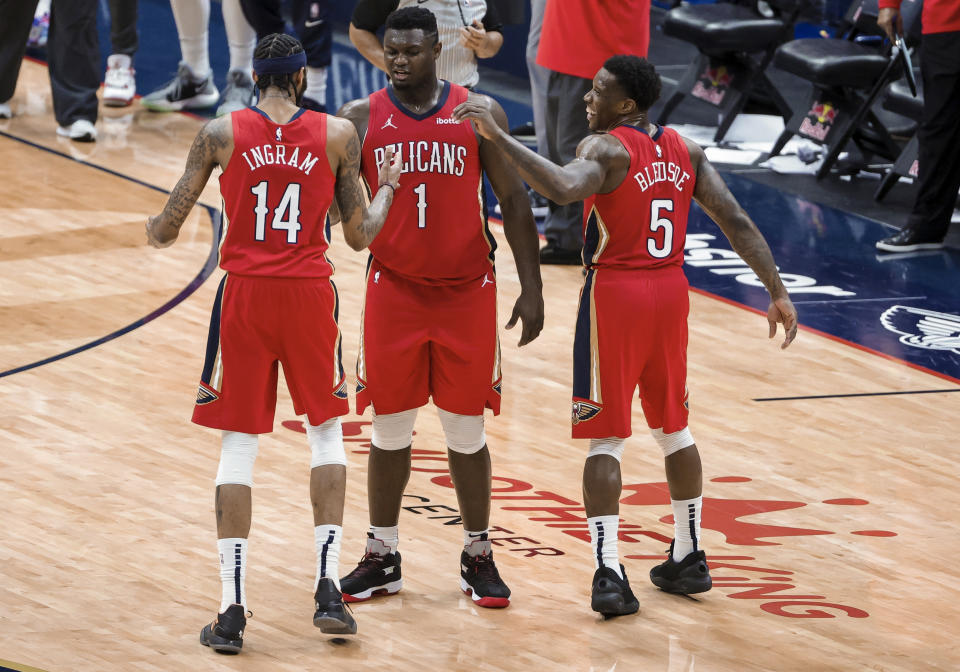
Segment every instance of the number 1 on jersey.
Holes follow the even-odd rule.
[[[298,233],[302,227],[299,221],[300,213],[299,205],[301,185],[297,183],[289,183],[286,188],[279,204],[275,210],[271,228],[277,230],[285,230],[287,234],[286,243],[291,244],[296,244],[298,240]],[[268,181],[263,181],[251,188],[251,192],[257,196],[257,203],[254,209],[256,217],[255,239],[260,242],[265,240],[266,217],[270,210],[267,204],[268,188]]]
[[[418,228],[425,228],[426,224],[425,213],[427,205],[426,200],[426,183],[422,183],[413,190],[418,196],[417,206],[418,212]]]

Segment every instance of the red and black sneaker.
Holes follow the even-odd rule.
[[[366,601],[377,595],[389,595],[397,593],[402,587],[401,564],[400,552],[380,553],[368,550],[363,557],[356,568],[345,577],[341,579],[341,590],[344,602],[350,603]]]
[[[478,606],[492,608],[503,608],[508,606],[511,592],[501,578],[494,562],[492,552],[473,556],[464,551],[461,555],[461,588]]]
[[[242,646],[242,638],[246,623],[246,614],[242,605],[238,604],[233,604],[222,613],[220,613],[214,621],[203,628],[200,635],[200,643],[220,653],[230,655],[240,653]]]

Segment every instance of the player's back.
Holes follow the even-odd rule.
[[[685,142],[674,130],[660,126],[651,137],[646,131],[630,125],[621,125],[609,132],[620,141],[630,155],[630,167],[622,183],[610,193],[591,196],[584,202],[584,263],[594,268],[648,269],[682,265],[688,213],[695,185],[695,174]]]
[[[390,87],[371,94],[368,123],[362,150],[362,173],[369,186],[375,190],[386,148],[392,145],[403,164],[400,182],[384,227],[370,246],[371,254],[386,268],[410,279],[431,284],[456,284],[480,277],[491,270],[496,243],[487,228],[478,140],[470,121],[456,122],[451,118],[453,109],[468,98],[469,90],[445,81],[443,90],[434,108],[422,114],[415,114],[401,105]]]
[[[219,181],[224,207],[219,264],[228,272],[240,275],[275,277],[326,278],[332,275],[333,267],[325,255],[329,242],[326,216],[334,195],[335,180],[326,154],[327,119],[325,114],[301,109],[287,124],[277,124],[258,108],[247,108],[231,114],[235,149]]]

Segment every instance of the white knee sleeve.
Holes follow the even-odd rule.
[[[448,412],[438,408],[438,414],[445,434],[447,446],[451,451],[464,454],[472,454],[481,450],[486,444],[486,439],[483,415],[461,415]]]
[[[374,447],[384,450],[401,450],[411,446],[413,431],[418,409],[410,409],[399,413],[387,414],[373,414],[371,443]]]
[[[610,437],[601,439],[591,439],[589,451],[587,457],[592,457],[598,455],[608,455],[614,458],[617,462],[621,462],[625,444],[625,439],[617,437]]]
[[[670,434],[666,434],[660,429],[651,429],[651,433],[661,448],[665,457],[669,456],[678,451],[695,444],[689,428],[685,428],[676,432]]]
[[[311,468],[327,465],[346,465],[346,459],[344,447],[341,421],[339,417],[334,417],[317,426],[310,425],[308,421],[304,423],[308,441],[311,451]]]
[[[222,438],[221,456],[215,482],[218,486],[226,484],[233,484],[253,486],[253,472],[254,464],[258,451],[258,435],[229,431],[223,431]]]

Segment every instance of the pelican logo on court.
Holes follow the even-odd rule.
[[[899,305],[895,305],[884,312],[879,319],[885,329],[900,335],[900,343],[914,347],[931,350],[951,351],[960,355],[960,316],[923,309]]]
[[[198,405],[203,405],[218,400],[219,396],[215,393],[202,385],[199,385],[197,394],[196,403]]]
[[[592,419],[602,410],[602,406],[590,401],[582,400],[575,400],[572,405],[572,421],[575,425]]]

